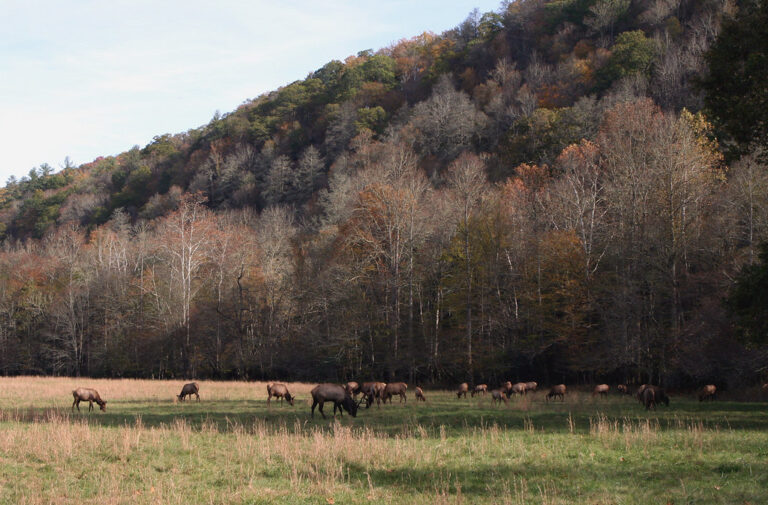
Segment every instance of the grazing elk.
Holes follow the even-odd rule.
[[[291,406],[293,406],[295,398],[289,392],[286,385],[279,383],[271,383],[267,385],[268,398],[267,402],[269,406],[272,397],[274,397],[282,402],[283,398],[288,401]]]
[[[374,399],[379,407],[380,405],[384,388],[386,387],[386,383],[380,382],[365,382],[361,388],[363,394],[362,403],[363,399],[366,403],[366,408],[370,408],[374,401]]]
[[[656,406],[656,398],[655,389],[652,387],[646,387],[640,394],[641,400],[646,409],[650,411],[651,407],[655,410]]]
[[[623,384],[619,384],[618,386],[617,384],[617,391],[621,394],[627,395],[630,394],[627,385]]]
[[[488,386],[485,384],[479,384],[481,385],[476,385],[473,389],[471,393],[471,397],[473,397],[477,394],[481,394],[485,396]]]
[[[356,397],[359,392],[361,391],[360,387],[358,383],[353,381],[352,381],[345,383],[344,387],[351,396]]]
[[[552,386],[546,398],[548,402],[550,398],[558,396],[564,401],[564,396],[566,393],[567,387],[563,384]]]
[[[492,404],[495,405],[503,401],[506,404],[508,404],[508,399],[506,393],[500,389],[495,389],[490,392],[492,399]]]
[[[711,401],[715,400],[716,392],[716,385],[706,385],[700,390],[699,395],[699,401],[709,400]]]
[[[637,398],[641,404],[645,405],[646,403],[644,395],[645,391],[649,390],[653,390],[654,396],[653,398],[654,402],[654,406],[659,403],[663,403],[667,406],[669,406],[669,399],[664,389],[658,386],[646,384],[642,384],[638,389],[636,394]]]
[[[538,384],[537,382],[527,382],[525,383],[526,389],[526,394],[528,391],[532,391],[534,392],[537,390]]]
[[[323,407],[325,402],[334,402],[334,407],[333,414],[335,418],[337,408],[343,417],[343,410],[346,410],[352,417],[356,417],[358,405],[347,391],[341,385],[327,383],[318,385],[310,391],[313,399],[313,403],[311,407],[311,416],[314,417],[314,413],[315,407],[319,405],[319,410],[324,419]]]
[[[72,391],[74,399],[72,407],[72,411],[76,406],[79,412],[79,403],[82,401],[89,401],[89,412],[93,410],[93,403],[96,402],[99,406],[100,410],[105,411],[107,402],[101,399],[99,394],[95,389],[85,388],[78,388]]]
[[[426,402],[426,399],[424,394],[422,388],[418,387],[415,387],[414,394],[417,402],[420,401]]]
[[[181,392],[177,397],[180,401],[184,401],[188,395],[191,399],[191,395],[195,395],[198,402],[200,401],[199,392],[199,386],[196,382],[192,382],[184,385],[182,388]]]
[[[602,397],[607,397],[610,388],[609,385],[605,384],[601,384],[596,386],[595,387],[592,393],[593,398],[594,397],[599,394]]]
[[[510,394],[518,394],[521,396],[525,395],[527,390],[526,383],[520,382],[517,383],[512,385],[511,386],[509,395]]]
[[[397,382],[395,383],[390,383],[385,385],[382,395],[382,400],[385,404],[388,399],[391,404],[392,402],[392,397],[395,395],[399,395],[401,404],[404,400],[407,404],[407,395],[406,397],[407,384],[403,382]]]
[[[466,395],[469,390],[469,386],[467,383],[463,383],[459,385],[457,393],[457,398],[462,398],[462,394],[466,399]]]

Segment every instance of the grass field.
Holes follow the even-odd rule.
[[[427,391],[428,404],[417,404],[410,393],[408,403],[361,409],[357,418],[309,417],[309,384],[288,385],[299,398],[294,407],[274,402],[267,408],[265,383],[200,382],[201,402],[174,402],[182,381],[100,380],[20,377],[0,379],[0,503],[39,504],[96,504],[297,503],[540,504],[768,504],[768,404],[761,402],[698,402],[692,397],[671,396],[671,406],[647,413],[635,400],[615,395],[604,401],[579,392],[567,396],[565,402],[545,403],[543,391],[494,409],[489,397],[457,400],[452,392]],[[71,390],[78,386],[95,387],[108,402],[106,411],[71,411]]]

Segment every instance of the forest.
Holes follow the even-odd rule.
[[[158,135],[151,143],[81,165],[41,166],[0,188],[0,373],[106,377],[329,380],[380,378],[433,383],[535,379],[542,383],[603,381],[655,382],[679,389],[712,382],[725,388],[756,383],[768,375],[768,36],[768,4],[761,0],[516,0],[484,14],[474,10],[458,27],[441,34],[428,33],[326,64],[303,79],[243,103],[237,109],[183,133]]]

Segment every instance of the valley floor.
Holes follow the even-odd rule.
[[[761,504],[768,494],[768,404],[764,402],[698,402],[692,397],[672,396],[670,407],[647,412],[630,397],[593,398],[586,393],[570,393],[564,402],[546,402],[544,392],[511,400],[508,407],[492,407],[489,396],[458,400],[450,391],[426,391],[428,403],[417,404],[410,392],[408,403],[361,409],[356,418],[309,417],[309,384],[288,384],[298,399],[293,407],[275,401],[267,407],[265,383],[200,381],[200,403],[174,401],[184,381],[104,380],[20,377],[0,379],[0,503],[39,504],[195,504],[199,503],[244,504],[354,504],[358,503],[423,504],[485,503],[490,504],[721,504]],[[106,412],[71,409],[71,390],[78,386],[95,387],[108,402]]]

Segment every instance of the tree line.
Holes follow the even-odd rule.
[[[424,34],[375,53],[366,50],[342,63],[333,61],[303,80],[252,101],[196,130],[158,137],[148,146],[55,173],[47,166],[7,185],[0,194],[0,220],[4,237],[0,271],[0,372],[108,376],[320,379],[377,378],[439,383],[536,377],[541,383],[599,379],[688,385],[703,381],[733,384],[753,381],[764,371],[766,335],[758,321],[767,257],[760,244],[768,240],[768,174],[760,140],[740,141],[725,122],[711,122],[705,105],[715,85],[693,83],[704,70],[704,61],[732,39],[717,36],[721,20],[734,7],[727,3],[605,1],[567,4],[505,3],[498,13],[475,14],[444,35]]]

